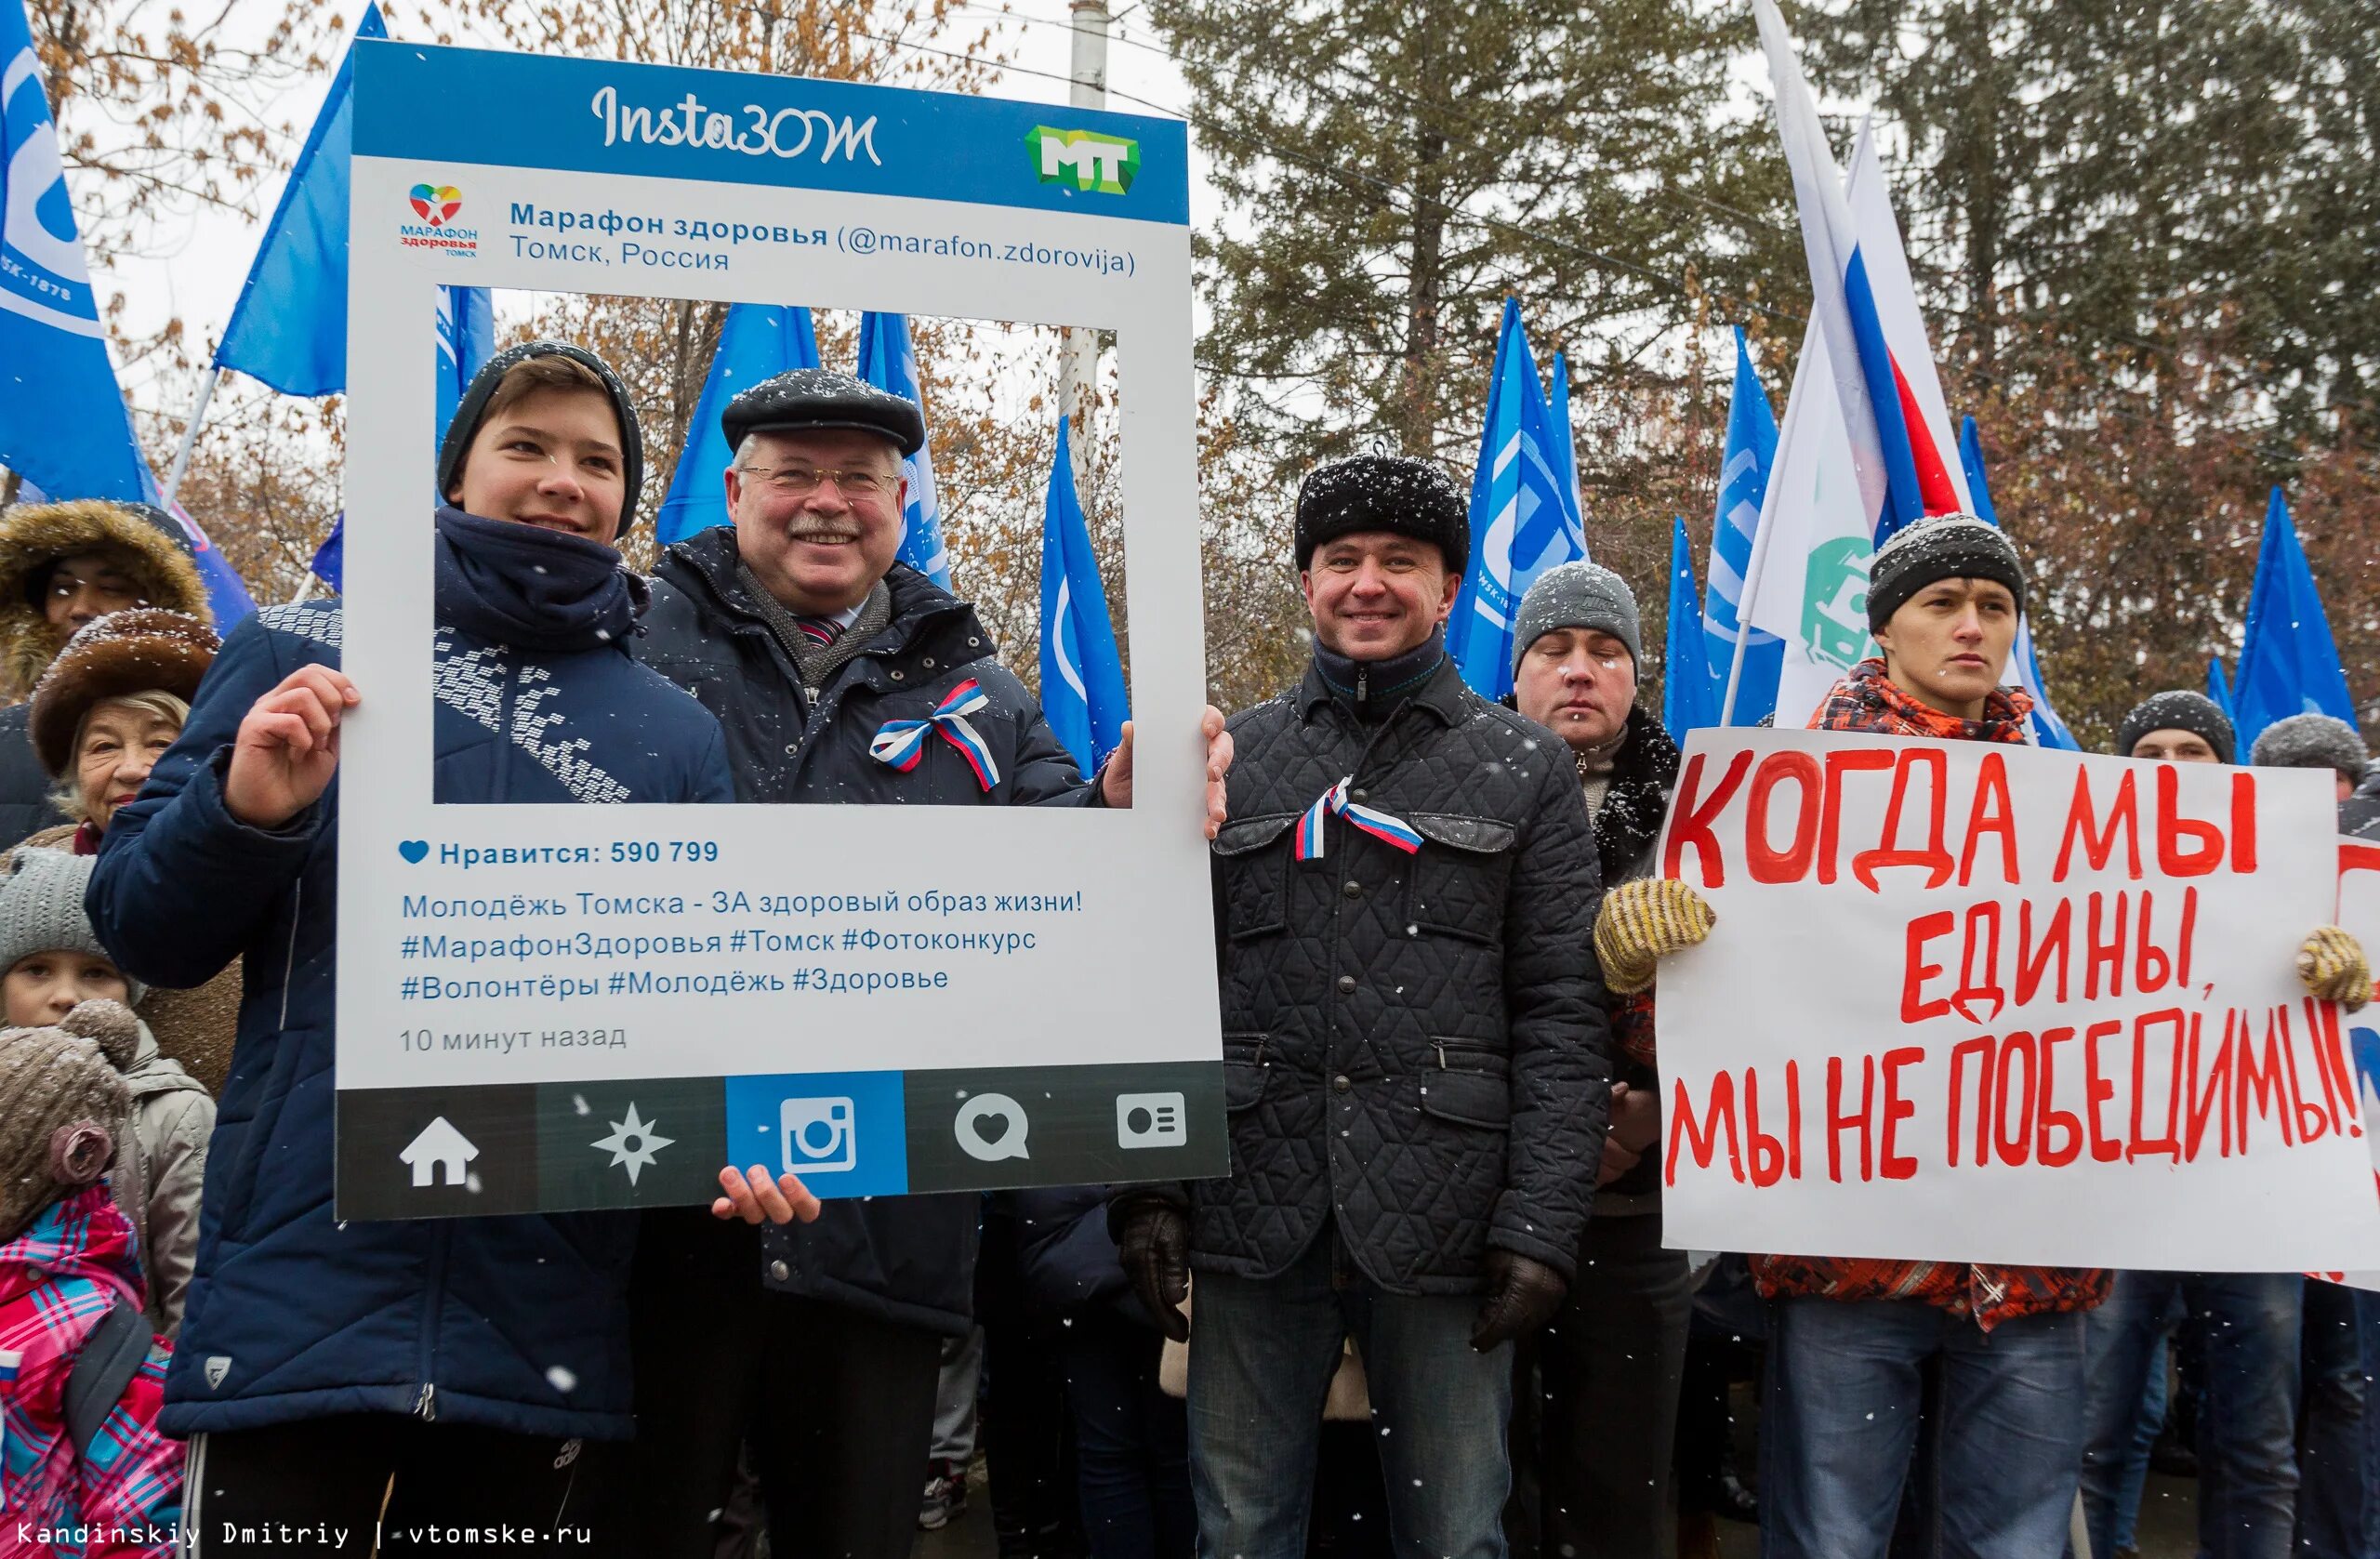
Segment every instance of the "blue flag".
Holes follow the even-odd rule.
[[[1466,681],[1485,697],[1500,698],[1511,689],[1513,621],[1528,586],[1547,568],[1588,555],[1574,494],[1555,465],[1560,454],[1553,419],[1521,323],[1516,298],[1506,298],[1479,457],[1474,470],[1470,514],[1472,556],[1448,631],[1448,650]]]
[[[1040,644],[1041,707],[1051,729],[1088,776],[1119,743],[1121,724],[1130,715],[1129,698],[1111,618],[1073,478],[1068,418],[1061,418],[1047,495],[1041,575]]]
[[[1769,477],[1775,464],[1779,434],[1778,422],[1751,360],[1743,329],[1736,327],[1737,363],[1707,575],[1703,617],[1707,659],[1714,689],[1714,716],[1725,710],[1729,724],[1753,727],[1775,712],[1784,654],[1783,640],[1759,628],[1744,631],[1740,662],[1738,657],[1739,614]],[[1736,678],[1732,710],[1726,703],[1731,672]]]
[[[2245,752],[2263,730],[2277,720],[2303,712],[2323,712],[2356,725],[2357,715],[2324,609],[2281,489],[2275,486],[2269,501],[2249,613],[2245,645],[2231,687],[2239,747]]]
[[[2035,744],[2043,747],[2080,751],[2080,743],[2048,700],[2028,617],[2020,617],[2017,637],[2012,652],[2018,683],[2032,695],[2035,704],[2029,720]],[[1959,455],[1976,516],[1997,527],[1999,523],[1989,488],[1977,423],[1971,415],[1964,419],[1959,441]]]
[[[441,285],[437,290],[435,401],[434,439],[443,441],[463,392],[494,350],[494,324],[489,289]]]
[[[1553,463],[1570,496],[1571,510],[1583,521],[1583,496],[1578,473],[1570,413],[1569,377],[1566,353],[1558,349],[1552,363],[1548,414],[1554,439],[1558,447],[1558,457]]]
[[[318,548],[310,565],[310,572],[328,585],[334,591],[343,591],[343,542],[344,516],[343,510],[335,518],[332,529]]]
[[[2229,682],[2219,656],[2210,656],[2207,676],[2207,695],[2233,723],[2235,734],[2238,727],[2238,716],[2233,701]]]
[[[247,375],[284,393],[306,398],[342,392],[346,387],[350,194],[352,137],[352,46],[350,43],[281,196],[216,353],[215,365]],[[387,37],[377,5],[367,5],[355,31],[357,40]]]
[[[1682,743],[1688,732],[1719,724],[1713,680],[1707,659],[1704,620],[1691,562],[1691,545],[1683,517],[1674,517],[1664,668],[1663,722],[1672,740]]]
[[[940,529],[940,509],[931,463],[929,443],[903,464],[907,488],[904,512],[906,531],[898,557],[945,588],[951,585],[948,562]],[[862,316],[857,377],[875,387],[906,397],[923,409],[915,357],[905,315],[869,311]]]
[[[657,544],[667,547],[705,529],[730,523],[723,489],[723,474],[734,456],[721,425],[721,416],[733,396],[782,372],[822,365],[810,313],[804,307],[737,303],[731,306],[657,521]]]
[[[55,496],[140,500],[148,476],[112,368],[67,188],[59,144],[24,7],[15,0],[0,0],[0,464]]]

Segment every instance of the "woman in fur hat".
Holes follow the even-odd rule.
[[[145,605],[162,608],[212,623],[206,592],[185,532],[170,516],[147,505],[76,500],[0,509],[0,844],[12,843],[59,820],[49,796],[50,785],[26,737],[30,713],[25,701],[51,662],[82,626],[111,613]]]
[[[188,720],[190,702],[220,644],[215,631],[198,617],[159,608],[137,608],[110,614],[79,628],[42,675],[28,704],[31,745],[44,771],[56,785],[51,799],[70,821],[36,831],[23,844],[94,855],[116,810],[135,797],[156,761],[178,737]],[[181,1064],[211,1094],[219,1091],[229,1067],[242,987],[242,966],[236,958],[222,972],[195,989],[152,988],[139,1010],[165,1056]]]

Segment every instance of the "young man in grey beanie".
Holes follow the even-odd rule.
[[[2305,1307],[2320,1303],[2325,1284],[2307,1284],[2302,1275],[2126,1270],[2114,1273],[2110,1293],[2086,1328],[2085,1446],[2081,1477],[2084,1513],[2094,1552],[2115,1552],[2127,1471],[2136,1442],[2141,1400],[2175,1302],[2185,1309],[2184,1336],[2205,1359],[2202,1448],[2208,1472],[2198,1506],[2205,1551],[2277,1555],[2286,1553],[2298,1525],[2300,1470],[2296,1447],[2301,1400],[2301,1339],[2316,1369],[2336,1363],[2340,1390],[2361,1402],[2360,1353],[2352,1326],[2332,1328],[2352,1357],[2334,1360],[2320,1351],[2334,1339],[2300,1323]],[[2215,703],[2192,690],[2171,690],[2144,698],[2121,721],[2114,748],[2118,756],[2170,762],[2232,763],[2237,757],[2235,728]],[[2301,960],[2319,952],[2312,939]]]
[[[1189,1350],[1190,1450],[1201,1554],[1302,1559],[1325,1396],[1349,1334],[1362,1355],[1377,1422],[1391,1545],[1398,1552],[1501,1559],[1514,1341],[1556,1311],[1577,1266],[1603,1133],[1609,1072],[1601,990],[1590,941],[1599,875],[1574,767],[1541,728],[1466,688],[1444,648],[1444,628],[1469,555],[1465,498],[1441,470],[1418,459],[1366,456],[1316,468],[1298,495],[1295,554],[1314,628],[1313,661],[1299,686],[1236,717],[1226,821],[1213,844],[1231,1175],[1221,1180],[1126,1188],[1109,1215],[1137,1294],[1174,1338],[1189,1335],[1181,1307],[1196,1268],[1197,1334]]]
[[[2121,721],[2113,751],[2120,757],[2173,761],[2234,763],[2237,745],[2233,722],[2212,699],[2190,690],[2172,690],[2150,695],[2133,707]]]
[[[1515,1535],[1534,1515],[1538,1552],[1593,1559],[1658,1553],[1665,1549],[1670,1469],[1692,1296],[1687,1253],[1663,1248],[1659,1168],[1651,1150],[1661,1133],[1651,993],[1606,992],[1605,1009],[1614,1039],[1612,1102],[1595,1201],[1567,1301],[1536,1344],[1542,1399],[1514,1412],[1514,1465],[1536,1468],[1536,1508],[1515,1515]],[[1592,815],[1602,881],[1609,885],[1646,877],[1680,758],[1652,705],[1640,696],[1641,637],[1637,602],[1624,579],[1592,562],[1575,561],[1546,571],[1527,590],[1515,620],[1513,693],[1518,711],[1563,739]]]

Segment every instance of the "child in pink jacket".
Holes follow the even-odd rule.
[[[116,1150],[110,1130],[127,1112],[121,1066],[129,1064],[139,1037],[136,1020],[116,1002],[89,1001],[70,1011],[57,1027],[0,1029],[0,1559],[126,1559],[171,1554],[181,1507],[183,1448],[155,1429],[169,1345],[148,1330],[134,1231],[115,1205],[104,1176]]]

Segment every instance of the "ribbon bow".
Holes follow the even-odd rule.
[[[982,737],[964,717],[988,708],[989,700],[977,680],[972,678],[954,688],[925,720],[898,720],[886,722],[870,743],[869,755],[903,773],[911,772],[919,762],[928,733],[936,731],[965,758],[984,791],[989,792],[1000,780],[996,763]]]
[[[1409,824],[1392,814],[1349,799],[1350,775],[1329,788],[1309,807],[1299,822],[1295,836],[1294,858],[1299,861],[1319,860],[1325,856],[1324,826],[1328,813],[1341,814],[1354,826],[1408,854],[1418,852],[1422,838]]]

